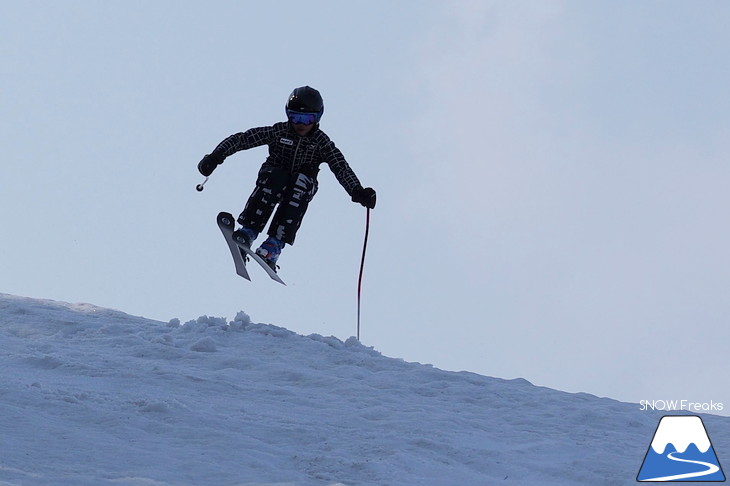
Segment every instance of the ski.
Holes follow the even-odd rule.
[[[234,240],[232,236],[234,229],[234,218],[230,213],[222,212],[218,214],[217,221],[219,227],[226,241],[234,261],[236,273],[240,276],[250,281],[250,277],[246,268],[246,262],[238,244]]]
[[[286,285],[284,281],[279,277],[275,270],[270,267],[263,259],[263,258],[248,247],[236,243],[240,250],[246,254],[249,257],[255,261],[264,269],[271,279],[283,285]]]
[[[225,238],[231,252],[236,268],[236,273],[250,281],[250,278],[246,266],[247,257],[255,261],[264,269],[271,279],[283,285],[287,284],[279,277],[275,270],[270,267],[261,257],[248,247],[235,241],[232,235],[234,231],[234,218],[230,213],[222,212],[217,216],[218,224]]]

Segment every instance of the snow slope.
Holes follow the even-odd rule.
[[[233,320],[204,317],[182,324],[177,320],[161,323],[86,304],[70,304],[0,295],[0,485],[140,485],[261,485],[633,485],[661,414],[640,411],[638,405],[533,386],[524,380],[509,381],[463,372],[446,372],[433,367],[386,357],[352,339],[345,341],[316,335],[302,336],[276,326],[253,323],[243,311]],[[730,460],[730,418],[702,416],[722,465]]]

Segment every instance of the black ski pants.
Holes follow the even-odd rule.
[[[294,243],[295,237],[310,202],[316,193],[318,188],[317,180],[310,176],[299,173],[292,174],[286,170],[279,168],[267,166],[263,166],[259,172],[254,190],[249,198],[243,211],[238,218],[239,223],[261,233],[278,203],[275,214],[268,231],[268,235],[283,241],[290,245]]]

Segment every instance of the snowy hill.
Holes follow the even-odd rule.
[[[639,411],[639,406],[582,394],[570,394],[534,386],[523,380],[507,381],[464,372],[446,372],[430,366],[385,357],[351,338],[345,342],[317,335],[301,336],[276,326],[253,323],[242,311],[233,321],[204,317],[186,323],[153,321],[90,305],[35,300],[0,294],[0,485],[140,485],[408,485],[633,485],[661,414]],[[703,416],[721,463],[730,463],[730,418]]]

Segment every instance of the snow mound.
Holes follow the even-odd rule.
[[[143,486],[194,485],[425,485],[429,484],[606,485],[632,483],[658,420],[658,415],[640,411],[638,406],[582,394],[570,394],[532,385],[524,380],[505,380],[464,372],[448,372],[429,366],[387,357],[352,338],[345,341],[318,335],[302,336],[277,326],[255,323],[242,311],[230,323],[225,318],[204,316],[184,323],[175,318],[165,324],[86,304],[69,304],[0,294],[0,365],[2,372],[0,411],[0,485],[138,485]],[[730,419],[709,416],[704,422],[714,425],[716,449],[730,451]]]

